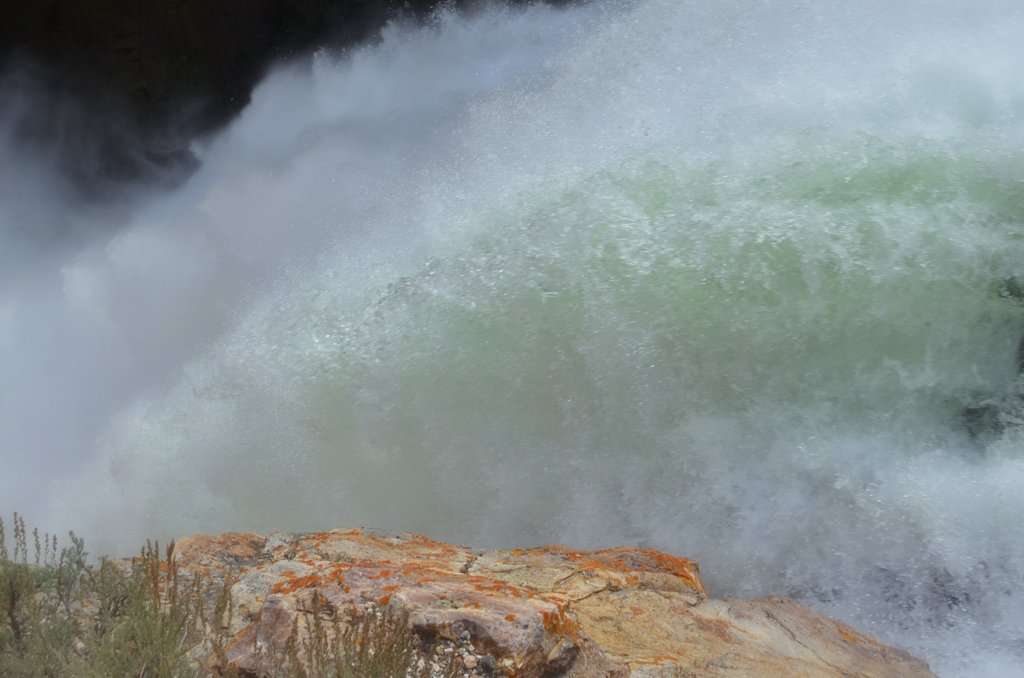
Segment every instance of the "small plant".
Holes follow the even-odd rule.
[[[72,612],[81,595],[86,553],[82,542],[71,534],[72,547],[59,549],[56,538],[33,531],[30,549],[29,535],[23,519],[15,513],[13,524],[13,549],[8,551],[4,522],[0,520],[0,664],[0,676],[66,676],[74,653],[61,654],[56,648],[74,649],[78,627]]]
[[[428,678],[439,673],[449,678],[460,674],[454,656],[442,658],[435,647],[428,649],[408,627],[407,616],[378,609],[356,610],[344,620],[314,594],[314,606],[295,619],[292,631],[283,647],[271,647],[262,653],[255,673],[232,670],[225,657],[231,616],[230,574],[222,584],[205,581],[199,574],[178,569],[173,541],[162,554],[158,545],[148,542],[135,559],[115,561],[104,558],[90,565],[82,540],[70,533],[71,546],[61,548],[55,536],[27,530],[24,519],[15,513],[9,548],[5,523],[0,518],[0,676],[7,678],[113,678],[187,678],[205,676],[280,678]]]
[[[173,556],[174,542],[167,547],[165,560],[160,558],[158,545],[148,543],[132,562],[128,572],[109,561],[103,560],[98,567],[85,569],[89,595],[83,602],[79,636],[81,644],[74,675],[101,677],[115,675],[161,678],[172,678],[197,675],[196,669],[188,660],[189,640],[198,641],[202,620],[197,608],[200,598],[197,579],[187,586],[181,581]]]
[[[173,543],[167,550],[166,560],[159,559],[157,545],[147,545],[127,569],[103,558],[97,566],[89,567],[83,541],[71,533],[71,547],[59,548],[57,537],[31,532],[31,545],[24,520],[16,514],[13,521],[13,548],[8,550],[4,522],[0,520],[0,635],[0,675],[14,677],[103,676],[127,676],[173,678],[196,675],[186,658],[187,638],[195,620],[190,604],[199,597],[182,587],[173,558]]]
[[[429,678],[433,675],[431,664],[439,664],[444,667],[443,676],[450,677],[457,675],[458,666],[453,662],[440,661],[436,654],[423,648],[418,638],[408,630],[407,615],[370,610],[359,615],[351,624],[343,625],[335,619],[330,627],[324,624],[318,614],[307,615],[314,620],[309,635],[302,648],[303,660],[309,672],[297,674],[303,676],[328,676],[332,678],[392,678],[398,676],[413,678]]]
[[[452,678],[459,675],[459,663],[452,657],[442,658],[432,649],[423,648],[420,639],[408,630],[406,615],[371,609],[358,611],[352,620],[345,622],[335,619],[326,620],[317,612],[306,612],[301,621],[297,618],[290,636],[283,647],[267,652],[255,673],[262,678],[429,678],[433,677]]]

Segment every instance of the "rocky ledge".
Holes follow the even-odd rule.
[[[695,561],[645,549],[623,548],[587,552],[555,547],[483,552],[407,534],[391,535],[356,529],[307,534],[193,536],[179,541],[174,551],[179,570],[225,582],[234,612],[228,634],[231,639],[216,659],[205,659],[214,671],[255,676],[260,653],[272,652],[307,621],[310,610],[327,618],[349,618],[353,609],[394,611],[428,646],[439,646],[460,665],[460,675],[533,677],[720,676],[933,676],[926,664],[903,651],[882,644],[804,606],[777,597],[751,601],[709,598]]]

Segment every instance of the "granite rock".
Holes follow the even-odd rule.
[[[523,550],[479,551],[410,534],[394,535],[357,529],[305,534],[195,536],[180,540],[175,551],[180,570],[227,582],[236,615],[229,633],[234,634],[217,668],[244,672],[258,660],[255,648],[283,644],[296,626],[296,617],[315,609],[342,616],[355,609],[389,609],[404,613],[413,632],[430,642],[464,648],[466,670],[485,667],[488,674],[529,678],[564,676],[568,678],[694,676],[873,676],[891,678],[932,676],[926,664],[901,650],[880,643],[803,605],[781,598],[734,600],[708,597],[695,561],[636,547],[587,552],[552,546]]]

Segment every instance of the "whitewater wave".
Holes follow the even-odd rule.
[[[0,299],[0,347],[28,362],[7,371],[19,395],[2,400],[6,448],[42,450],[43,464],[14,456],[28,485],[47,490],[33,508],[112,547],[146,536],[226,529],[308,529],[361,524],[412,530],[480,546],[644,544],[700,558],[714,595],[790,594],[919,653],[945,675],[1010,675],[1021,663],[1023,543],[1016,527],[1024,472],[1021,433],[1012,423],[1024,310],[1008,291],[1024,260],[1024,87],[1017,76],[1024,20],[1011,3],[865,3],[840,8],[807,2],[709,3],[652,1],[440,15],[430,27],[392,26],[380,44],[276,73],[261,86],[243,117],[199,153],[203,168],[178,192],[135,208],[110,236],[68,255]],[[1001,426],[972,433],[970,411],[993,406]],[[55,459],[70,466],[54,480],[44,478]],[[44,404],[42,416],[26,425],[24,411]]]

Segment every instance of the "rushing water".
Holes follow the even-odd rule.
[[[227,529],[301,529],[359,525],[412,530],[480,546],[644,544],[700,559],[714,595],[790,595],[926,657],[943,676],[1009,676],[1024,673],[1024,439],[1017,373],[1024,312],[1015,276],[1024,277],[1024,17],[1014,1],[962,0],[863,2],[647,0],[440,16],[431,27],[392,26],[380,44],[279,70],[256,91],[252,104],[226,132],[197,149],[203,165],[179,190],[85,209],[64,198],[44,155],[18,152],[8,123],[0,169],[0,511],[19,509],[47,527],[79,529],[98,548],[128,549],[143,537]]]

